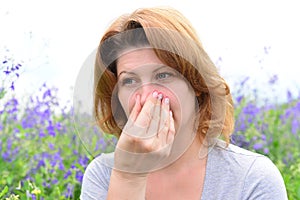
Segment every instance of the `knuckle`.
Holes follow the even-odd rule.
[[[143,147],[145,152],[151,152],[155,150],[154,145],[151,143],[145,143]]]
[[[169,121],[168,120],[164,120],[164,126],[168,128],[169,126]]]
[[[128,136],[127,142],[131,145],[135,145],[140,143],[141,141],[141,139],[137,137],[131,136],[129,138]]]

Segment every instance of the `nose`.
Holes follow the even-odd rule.
[[[145,84],[143,85],[137,90],[136,94],[139,94],[141,97],[141,102],[142,106],[143,106],[147,99],[150,94],[151,96],[154,91],[159,91],[159,89],[160,89],[158,85],[154,84]]]

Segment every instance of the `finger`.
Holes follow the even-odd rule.
[[[142,107],[141,106],[140,98],[141,98],[139,94],[137,96],[136,94],[135,100],[135,104],[131,112],[129,117],[133,122],[137,120],[136,119],[141,110]]]
[[[167,144],[169,144],[173,143],[175,136],[176,131],[175,130],[175,125],[173,115],[173,113],[170,109],[169,113],[170,121],[168,134],[167,139]]]
[[[151,120],[154,107],[158,100],[158,93],[159,92],[155,91],[152,93],[153,94],[148,96],[145,103],[141,109],[140,113],[139,114],[136,119],[135,124],[135,125],[140,127],[143,128],[148,128]]]
[[[126,124],[128,128],[128,126],[131,127],[133,125],[136,120],[138,115],[139,115],[140,112],[142,107],[141,108],[140,97],[141,99],[140,95],[136,95],[135,99],[135,103],[133,108],[132,109],[130,115],[129,115],[127,123]]]
[[[159,129],[158,136],[160,140],[162,146],[165,146],[167,142],[168,135],[170,123],[169,108],[170,110],[170,101],[168,97],[165,97],[162,102],[160,117]]]
[[[159,93],[157,97],[156,103],[154,105],[153,110],[151,114],[151,118],[148,129],[147,130],[147,137],[152,137],[157,135],[159,131],[159,127],[161,115],[161,101],[163,97],[163,94],[161,93]]]

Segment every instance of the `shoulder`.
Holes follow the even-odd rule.
[[[112,167],[114,162],[114,153],[103,153],[93,159],[87,167],[86,169],[86,173],[91,172],[95,172],[95,171],[99,172],[99,170],[104,173],[108,172],[110,173]]]
[[[250,151],[239,147],[235,145],[231,144],[227,146],[225,142],[221,140],[216,140],[216,142],[214,146],[210,149],[209,155],[208,157],[210,162],[214,164],[216,168],[217,167],[221,164],[227,168],[231,167],[231,168],[235,169],[235,172],[241,171],[243,173],[252,166],[254,162],[258,159],[265,160],[269,160],[266,156],[256,153]]]
[[[255,153],[231,144],[230,143],[227,147],[224,141],[218,140],[214,146],[210,151],[208,156],[207,171],[207,182],[207,189],[213,191],[216,186],[225,189],[218,193],[229,197],[232,199],[287,199],[287,195],[282,176],[277,168],[269,158],[261,154]],[[231,190],[230,194],[227,193]],[[233,184],[235,188],[232,188]]]
[[[282,200],[287,199],[287,195],[285,185],[282,176],[280,172],[273,162],[269,158],[265,157],[258,157],[252,164],[247,172],[247,176],[245,177],[245,181],[243,190],[243,194],[248,197],[252,199],[278,199]]]
[[[108,153],[110,154],[102,154],[93,159],[87,167],[84,174],[82,183],[81,194],[81,199],[106,199],[106,194],[108,190],[110,177],[114,159],[114,154],[112,153]]]

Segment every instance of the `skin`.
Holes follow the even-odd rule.
[[[169,98],[170,102],[170,109],[173,113],[176,129],[178,130],[180,126],[186,126],[195,114],[195,95],[193,90],[184,78],[175,70],[163,64],[151,49],[141,49],[139,50],[132,51],[122,56],[118,60],[117,68],[118,78],[118,96],[122,106],[124,109],[127,116],[129,116],[129,114],[133,108],[136,101],[136,95],[140,95],[141,102],[141,108],[145,103],[147,98],[152,95],[153,92],[156,91],[162,94],[164,98]]]
[[[146,153],[155,152],[155,157],[150,163],[155,163],[156,160],[172,155],[171,149],[176,148],[174,140],[176,134],[183,134],[188,137],[194,128],[195,111],[196,109],[195,94],[186,80],[172,68],[165,66],[163,62],[158,59],[153,50],[149,49],[138,49],[122,55],[117,61],[118,87],[118,98],[126,114],[128,121],[123,130],[117,145],[115,155],[115,162],[116,168],[112,170],[108,194],[108,199],[146,199],[199,199],[203,186],[205,173],[206,159],[197,159],[198,154],[201,143],[196,137],[186,151],[172,164],[160,169],[153,171],[137,173],[128,172],[118,169],[130,169],[141,163],[149,163],[149,157],[146,156],[133,162],[125,156],[119,156],[118,149],[122,149],[126,152],[139,153]],[[149,167],[141,165],[142,168]]]

